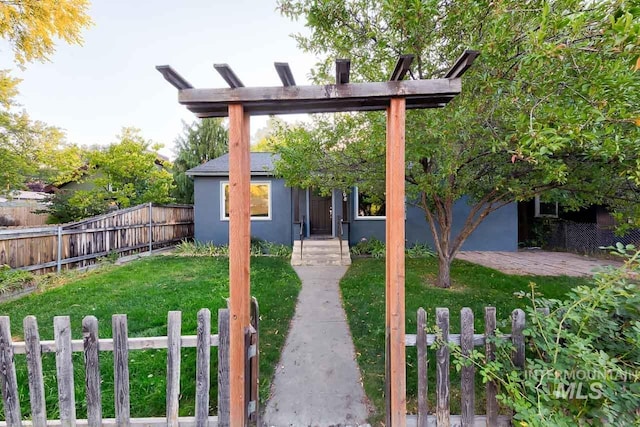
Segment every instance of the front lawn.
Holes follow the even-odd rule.
[[[41,339],[53,339],[53,317],[57,315],[71,315],[72,333],[74,339],[82,339],[81,321],[86,314],[98,317],[100,337],[111,337],[111,315],[118,313],[127,313],[130,337],[146,337],[166,335],[167,311],[182,310],[182,335],[196,335],[197,310],[204,308],[211,309],[213,334],[217,332],[217,310],[226,306],[225,300],[228,296],[228,259],[204,257],[193,258],[160,256],[89,274],[62,287],[0,305],[0,315],[10,315],[14,339],[22,340],[22,319],[29,314],[37,316]],[[283,345],[300,287],[300,281],[285,258],[255,257],[251,261],[252,294],[259,302],[261,316],[260,331],[261,358],[260,362],[260,386],[262,399],[267,397],[271,379]],[[129,352],[131,392],[131,416],[136,417],[165,416],[166,362],[166,350],[133,351]],[[195,349],[182,349],[180,416],[194,415],[195,380]],[[101,352],[102,400],[104,417],[114,417],[113,376],[113,360],[111,352]],[[58,418],[57,391],[55,376],[55,354],[48,353],[43,356],[48,419]],[[84,396],[84,371],[81,353],[74,353],[76,404],[79,418],[86,418],[86,404]],[[26,417],[30,413],[25,356],[16,355],[22,412]],[[217,350],[212,347],[210,408],[212,413],[217,413]],[[4,415],[0,404],[0,419],[4,419]]]
[[[587,280],[568,277],[554,277],[512,276],[484,267],[462,261],[455,261],[452,268],[452,288],[440,289],[433,286],[437,276],[437,260],[433,258],[407,259],[406,270],[406,334],[416,334],[416,310],[423,306],[427,312],[428,326],[433,327],[436,307],[449,308],[451,333],[459,333],[460,309],[469,306],[474,312],[476,333],[484,333],[484,306],[495,306],[500,329],[508,330],[510,326],[508,319],[514,309],[524,307],[525,301],[512,295],[518,291],[529,291],[529,282],[536,282],[539,291],[549,298],[561,298],[570,288],[579,284],[585,284]],[[380,420],[384,411],[383,390],[384,386],[385,294],[385,259],[356,259],[341,282],[341,289],[366,393],[376,408],[377,414],[371,418],[374,423]],[[407,405],[409,413],[415,413],[416,408],[417,386],[416,349],[407,347]],[[459,414],[459,377],[451,364],[451,414]],[[435,363],[429,362],[429,408],[435,408]],[[476,413],[484,414],[483,386],[480,380],[476,378]],[[429,351],[429,360],[434,361],[433,351]]]

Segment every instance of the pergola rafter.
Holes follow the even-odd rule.
[[[386,373],[387,425],[403,427],[406,423],[405,309],[404,297],[405,263],[404,255],[405,235],[405,110],[443,107],[461,92],[461,77],[479,54],[474,51],[466,51],[455,63],[442,79],[403,80],[410,71],[413,55],[400,55],[388,82],[350,83],[350,60],[336,59],[336,84],[297,87],[288,63],[275,63],[275,67],[283,87],[245,87],[227,63],[214,66],[230,88],[197,89],[168,65],[156,67],[166,80],[178,90],[178,101],[199,117],[229,117],[230,253],[230,419],[232,427],[245,425],[249,409],[245,387],[246,381],[245,335],[249,324],[250,285],[249,281],[250,245],[250,174],[249,117],[253,115],[385,110],[387,114],[386,185],[387,210],[386,227]]]

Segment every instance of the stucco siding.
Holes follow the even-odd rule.
[[[200,242],[211,242],[218,245],[229,243],[229,221],[221,219],[221,182],[228,182],[228,177],[217,177],[195,176],[194,181],[194,191],[195,239]],[[271,181],[271,219],[265,220],[251,220],[251,236],[273,242],[288,245],[292,245],[292,230],[291,189],[284,186],[284,180],[261,176],[253,176],[251,181]]]
[[[489,215],[467,239],[463,245],[462,250],[505,251],[518,251],[518,234],[517,203],[511,203]],[[407,205],[406,218],[406,242],[409,247],[417,242],[428,243],[433,249],[434,245],[433,238],[425,218],[424,211],[418,207]],[[363,238],[369,238],[374,237],[385,242],[385,220],[376,220],[356,219],[354,214],[351,218],[349,241],[352,246]],[[461,199],[454,206],[454,222],[452,232],[453,239],[458,235],[469,212],[470,208],[465,199]],[[352,202],[349,207],[353,209]]]

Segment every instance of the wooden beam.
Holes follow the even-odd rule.
[[[456,61],[449,71],[445,74],[445,78],[460,78],[471,66],[480,53],[479,51],[470,50],[466,50]]]
[[[169,83],[179,90],[190,89],[194,87],[185,79],[174,70],[171,66],[167,65],[162,65],[160,66],[156,66],[156,68],[163,76]]]
[[[283,86],[287,87],[296,85],[295,81],[288,63],[280,62],[275,62],[274,65],[281,81]]]
[[[228,64],[214,64],[214,68],[216,70],[232,89],[242,87],[244,87],[244,85],[233,71]]]
[[[398,59],[394,69],[390,77],[389,81],[399,81],[403,79],[410,70],[410,66],[415,56],[410,54],[404,54],[406,55],[401,55]]]
[[[250,324],[250,173],[249,116],[245,111],[242,104],[230,104],[229,109],[229,178],[230,190],[229,195],[230,219],[229,223],[230,251],[229,259],[230,317],[229,385],[230,393],[230,427],[243,426],[247,412],[247,402],[245,392],[245,366],[247,362],[245,351],[245,332]]]
[[[409,80],[371,83],[355,83],[340,85],[244,88],[228,89],[186,89],[179,92],[179,102],[198,115],[205,117],[224,117],[228,115],[228,105],[232,103],[242,103],[245,111],[253,115],[354,111],[373,111],[386,109],[392,97],[401,96],[407,98],[406,108],[440,108],[461,92],[461,79],[435,79],[433,80]]]
[[[335,63],[336,81],[336,85],[340,85],[349,83],[350,77],[350,59],[336,59]]]
[[[391,99],[387,117],[386,180],[386,284],[388,361],[388,381],[390,426],[404,427],[406,423],[406,376],[405,353],[405,197],[405,98],[398,97]]]

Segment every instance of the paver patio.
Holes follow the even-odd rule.
[[[525,250],[517,252],[485,251],[465,251],[459,252],[456,258],[498,270],[507,274],[550,276],[559,276],[563,275],[577,277],[587,277],[592,275],[595,270],[611,265],[618,266],[622,264],[620,261],[600,259],[569,253],[534,250]]]

